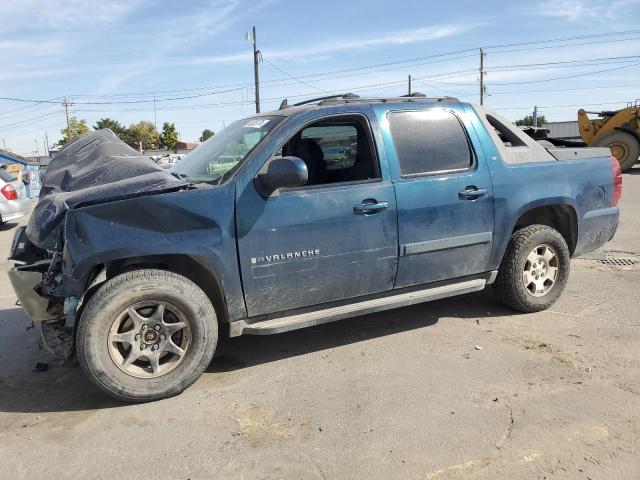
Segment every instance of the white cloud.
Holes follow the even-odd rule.
[[[82,28],[116,22],[131,13],[142,5],[146,0],[122,0],[100,1],[72,0],[23,0],[19,1],[6,1],[0,2],[0,18],[12,20],[3,22],[3,28],[16,30],[32,28],[37,29],[45,28],[57,30],[71,27]]]
[[[546,0],[542,4],[535,7],[534,13],[541,16],[563,18],[572,22],[583,20],[592,20],[596,19],[611,20],[624,16],[627,11],[626,7],[640,7],[640,0],[622,0],[603,2],[600,4],[585,0]]]
[[[469,23],[465,24],[451,24],[421,28],[410,30],[401,30],[371,37],[347,38],[334,40],[291,49],[277,49],[261,48],[264,56],[270,59],[278,59],[303,61],[311,57],[323,56],[325,59],[329,55],[334,53],[366,49],[369,48],[420,43],[461,34],[476,26],[476,24]],[[226,63],[243,63],[251,59],[252,54],[248,52],[236,53],[238,54],[210,56],[193,57],[176,61],[184,65],[196,65]]]
[[[62,53],[66,48],[65,42],[58,40],[41,40],[35,41],[31,39],[29,40],[0,40],[0,54],[4,57],[6,63],[8,56],[14,56],[17,58],[21,58],[25,56],[44,57]]]

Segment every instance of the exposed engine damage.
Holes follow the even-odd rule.
[[[18,262],[8,274],[22,305],[33,320],[56,324],[58,331],[66,322],[67,328],[72,326],[81,295],[87,287],[86,279],[82,279],[82,284],[74,285],[72,279],[65,275],[66,219],[68,212],[80,207],[184,189],[188,187],[187,183],[177,178],[148,158],[122,142],[112,131],[106,129],[93,132],[78,139],[63,148],[51,162],[43,178],[39,201],[34,210],[27,225],[16,232],[9,259]],[[64,319],[62,323],[55,320]]]

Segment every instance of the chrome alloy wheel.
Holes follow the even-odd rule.
[[[191,341],[191,329],[189,321],[185,314],[174,305],[161,301],[148,301],[134,304],[119,314],[113,322],[109,332],[108,341],[108,349],[112,360],[118,368],[129,375],[139,378],[157,378],[170,372],[183,362]]]
[[[550,246],[546,244],[542,244],[537,246],[530,252],[525,261],[523,275],[523,282],[525,287],[532,296],[537,297],[545,296],[554,286],[558,277],[559,260],[556,251]]]

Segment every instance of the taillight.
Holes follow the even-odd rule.
[[[16,189],[11,185],[10,184],[6,184],[5,186],[0,189],[0,191],[4,196],[7,200],[16,200],[18,197]]]
[[[622,174],[620,164],[618,160],[614,156],[610,156],[610,159],[613,172],[613,186],[612,207],[616,207],[621,197],[622,193]]]

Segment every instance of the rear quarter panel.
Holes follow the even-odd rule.
[[[466,108],[480,140],[490,169],[494,191],[495,224],[494,225],[495,239],[491,257],[491,268],[498,268],[506,249],[512,232],[519,218],[528,211],[541,206],[562,204],[572,207],[575,211],[578,223],[577,241],[574,256],[594,250],[603,245],[614,235],[618,220],[618,209],[611,207],[613,191],[613,174],[608,157],[516,164],[508,164],[503,161],[492,139],[472,108],[467,104]]]

